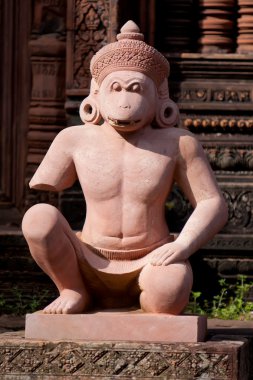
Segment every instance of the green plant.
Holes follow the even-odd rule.
[[[247,300],[247,296],[250,290],[253,286],[253,282],[246,282],[247,278],[243,275],[239,275],[237,280],[235,284],[228,284],[226,280],[224,279],[219,280],[220,290],[219,294],[215,295],[211,300],[203,300],[201,303],[199,300],[201,297],[201,292],[192,292],[190,302],[186,310],[186,313],[197,314],[203,315],[204,314],[212,318],[229,319],[253,319],[252,313],[253,311],[253,302]]]
[[[14,286],[11,290],[10,295],[8,299],[2,294],[0,294],[0,314],[8,314],[23,315],[27,313],[31,313],[36,311],[40,309],[45,303],[49,296],[49,290],[44,290],[35,292],[30,295],[26,293],[17,286]]]
[[[201,292],[196,292],[192,291],[191,294],[191,298],[186,310],[186,313],[193,314],[197,314],[202,315],[206,314],[205,312],[200,305],[199,301],[197,300],[200,298],[201,294]]]

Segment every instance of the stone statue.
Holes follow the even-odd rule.
[[[179,314],[187,305],[192,284],[192,273],[188,258],[218,232],[227,221],[227,208],[200,144],[190,132],[174,127],[178,119],[178,108],[169,97],[167,80],[169,73],[169,63],[157,50],[143,42],[143,36],[134,22],[129,21],[123,27],[115,42],[103,47],[91,60],[92,80],[90,94],[81,104],[80,115],[85,125],[69,127],[59,133],[29,184],[34,189],[60,191],[70,187],[78,178],[86,200],[87,212],[82,232],[74,233],[61,213],[51,205],[38,204],[30,208],[24,216],[22,227],[32,255],[36,262],[51,278],[58,288],[60,296],[44,309],[44,313],[80,313],[93,308],[111,308],[128,307],[138,303],[145,312]],[[164,218],[164,205],[175,181],[195,208],[177,239],[170,234]]]

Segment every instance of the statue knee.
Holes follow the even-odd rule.
[[[177,315],[181,313],[187,305],[189,301],[189,297],[192,286],[192,272],[189,262],[186,263],[172,264],[168,266],[156,266],[148,265],[142,269],[139,279],[139,286],[142,291],[140,297],[140,304],[142,309],[147,312],[156,313],[165,313]]]
[[[22,225],[22,230],[25,237],[29,242],[43,242],[49,239],[52,234],[53,234],[59,220],[59,211],[53,206],[46,204],[38,204],[31,207],[25,214],[23,218]]]

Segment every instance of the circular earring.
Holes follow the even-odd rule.
[[[178,108],[176,104],[172,101],[170,100],[165,100],[167,101],[163,101],[156,115],[156,123],[157,123],[159,127],[165,128],[173,126],[178,122],[179,113],[178,112]]]
[[[82,121],[84,123],[89,122],[87,123],[99,124],[102,118],[99,109],[97,102],[89,96],[83,100],[80,106],[79,110],[79,114]]]

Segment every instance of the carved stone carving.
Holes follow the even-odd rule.
[[[213,169],[216,170],[233,171],[231,172],[240,171],[249,171],[252,175],[253,167],[253,145],[245,146],[241,146],[233,147],[218,145],[220,146],[209,146],[205,148],[208,157]]]
[[[253,187],[245,184],[243,188],[237,187],[232,183],[224,185],[221,179],[218,178],[223,194],[227,202],[229,210],[229,217],[228,222],[223,229],[222,232],[231,233],[238,233],[238,231],[242,231],[246,234],[253,234]],[[166,215],[171,231],[176,232],[180,231],[191,213],[192,209],[187,200],[183,196],[179,189],[175,187],[166,205]]]
[[[160,344],[152,343],[147,345],[138,343],[84,343],[65,342],[23,343],[20,338],[13,341],[10,340],[0,347],[0,373],[11,376],[15,374],[26,376],[32,375],[34,379],[42,376],[46,378],[71,376],[84,379],[99,378],[130,378],[143,379],[148,377],[166,379],[186,379],[203,377],[228,380],[236,380],[238,375],[247,376],[247,372],[241,373],[239,366],[243,368],[243,361],[247,357],[246,346],[244,342],[222,341],[193,344]]]
[[[253,129],[253,118],[249,117],[229,115],[204,115],[203,113],[200,115],[188,115],[181,113],[182,125],[186,128],[190,130],[195,133],[219,133],[217,132],[226,133],[251,133]]]
[[[87,95],[90,84],[90,74],[89,67],[92,56],[105,44],[114,40],[116,36],[117,18],[116,0],[101,0],[97,1],[75,0],[70,0],[68,3],[68,39],[67,54],[68,58],[67,67],[67,95]]]
[[[229,209],[229,219],[228,224],[224,227],[223,232],[236,232],[240,229],[248,233],[253,233],[253,217],[252,213],[253,207],[253,189],[245,189],[245,190],[233,188],[228,191],[227,189],[222,192],[227,202]]]
[[[213,88],[185,88],[182,92],[174,94],[176,98],[179,102],[183,101],[188,102],[186,101],[193,102],[218,102],[241,103],[245,103],[252,102],[251,88],[247,88],[241,89],[237,86],[233,86],[235,87],[231,89]]]
[[[243,261],[248,254],[247,251],[252,251],[253,249],[253,242],[252,235],[250,234],[241,235],[229,234],[223,235],[218,235],[209,242],[208,243],[205,247],[205,248],[210,249],[214,252],[226,250],[227,251],[231,251],[231,250],[240,252],[240,257]],[[234,254],[230,252],[230,256]],[[242,256],[242,251],[244,251],[244,253]],[[219,254],[216,253],[218,257]],[[240,273],[240,271],[237,272]]]
[[[40,163],[53,139],[59,131],[65,127],[66,123],[64,104],[65,100],[65,60],[66,44],[65,40],[66,30],[66,0],[35,0],[33,3],[33,12],[34,14],[30,44],[31,60],[32,82],[29,116],[29,129],[27,135],[28,146],[26,172],[26,185],[29,180]],[[25,204],[26,208],[39,201],[48,201],[53,204],[57,205],[58,195],[54,194],[36,192],[29,189],[27,185],[26,190]]]

